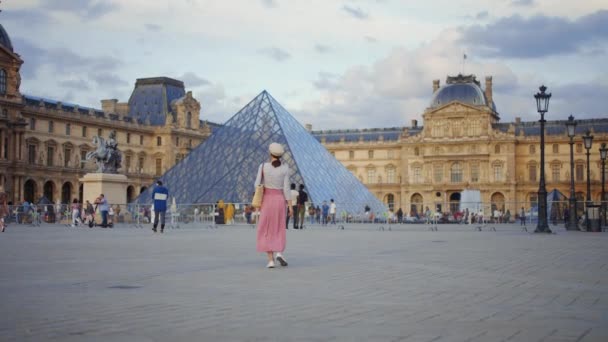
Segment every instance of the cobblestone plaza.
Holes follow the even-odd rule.
[[[215,229],[189,224],[156,236],[149,230],[119,225],[113,229],[70,228],[43,224],[40,228],[13,224],[0,237],[0,289],[2,293],[0,340],[7,341],[437,341],[608,341],[608,235],[566,231],[556,227],[553,235],[534,235],[508,224],[484,227],[481,233],[469,225],[439,225],[439,231],[429,231],[426,225],[394,225],[378,231],[379,225],[346,225],[344,230],[314,226],[302,231],[289,230],[286,254],[289,267],[266,270],[264,257],[255,253],[255,230],[245,225]]]

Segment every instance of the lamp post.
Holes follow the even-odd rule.
[[[570,186],[569,209],[569,220],[566,224],[566,230],[578,230],[577,223],[576,194],[575,195],[574,170],[573,147],[574,143],[575,129],[577,124],[572,115],[570,115],[566,124],[568,137],[570,138],[569,144],[570,146]]]
[[[547,193],[545,185],[545,173],[544,169],[545,163],[545,155],[544,151],[545,147],[544,140],[544,122],[545,124],[544,114],[548,111],[549,101],[551,97],[551,93],[546,93],[546,87],[543,85],[539,88],[540,92],[534,95],[537,103],[537,111],[540,113],[541,119],[539,120],[540,124],[540,181],[538,195],[538,223],[534,233],[552,233],[548,226],[547,217]]]
[[[586,174],[587,178],[587,184],[586,207],[585,213],[586,221],[586,227],[588,232],[591,231],[591,226],[588,213],[588,208],[591,204],[590,181],[590,150],[592,146],[593,137],[588,130],[583,137],[584,146],[587,151],[586,155],[587,157],[587,170]]]
[[[606,208],[607,202],[606,204],[605,183],[605,164],[608,152],[608,147],[607,149],[606,143],[602,143],[600,150],[599,148],[600,153],[600,157],[602,162],[602,176],[601,180],[602,184],[601,193],[601,197],[602,219],[602,223],[604,226],[607,224],[606,219]]]

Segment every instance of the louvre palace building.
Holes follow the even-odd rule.
[[[69,203],[75,198],[82,200],[82,185],[79,180],[85,174],[97,170],[94,161],[84,162],[87,153],[94,150],[93,136],[107,137],[111,131],[116,131],[118,146],[123,153],[121,172],[128,177],[127,199],[132,200],[158,177],[183,158],[193,148],[209,137],[215,124],[199,121],[201,105],[184,86],[183,82],[164,77],[138,79],[128,102],[122,103],[115,99],[101,100],[101,109],[95,109],[24,94],[20,92],[20,67],[25,62],[13,48],[8,34],[0,24],[0,183],[8,194],[11,202],[35,201],[44,196],[52,202]]]
[[[492,93],[492,77],[486,77],[484,86],[474,75],[448,77],[443,85],[436,79],[429,88],[429,106],[420,116],[420,122],[412,119],[410,126],[348,130],[310,130],[312,135],[348,170],[354,174],[377,198],[394,210],[422,212],[426,206],[444,211],[455,211],[465,189],[479,191],[481,202],[501,210],[509,210],[514,214],[520,206],[532,207],[537,200],[540,172],[540,125],[538,121],[501,122]],[[128,101],[123,103],[115,99],[101,100],[101,110],[20,93],[20,67],[25,62],[13,48],[9,37],[0,24],[0,182],[13,203],[36,200],[43,196],[54,202],[68,203],[74,198],[82,199],[82,185],[79,179],[96,168],[93,162],[83,162],[87,153],[94,150],[93,136],[107,137],[110,131],[116,130],[119,149],[123,152],[122,168],[118,171],[128,176],[127,200],[131,201],[199,144],[207,139],[219,125],[199,120],[201,105],[185,88],[182,81],[164,77],[138,79]],[[598,148],[602,142],[608,142],[608,118],[600,113],[597,119],[577,120],[574,148],[574,172],[576,197],[583,201],[586,197],[587,165],[582,136],[588,129],[594,137],[590,160],[591,196],[596,203],[601,197],[601,163]],[[570,146],[564,119],[545,122],[545,170],[547,191],[570,196]]]
[[[414,211],[420,213],[428,206],[431,210],[450,211],[457,210],[463,190],[477,190],[485,207],[511,212],[514,216],[522,206],[529,208],[535,206],[538,198],[540,170],[540,125],[538,121],[525,122],[518,118],[513,122],[501,123],[492,92],[492,76],[485,77],[484,89],[474,75],[448,77],[443,87],[439,80],[434,80],[429,91],[429,106],[421,115],[425,126],[412,119],[411,126],[373,129],[313,131],[314,136],[378,198],[394,210],[401,208],[406,213]],[[587,171],[586,156],[582,136],[589,130],[594,137],[590,159],[591,198],[598,204],[601,198],[601,163],[599,149],[602,142],[608,142],[608,116],[604,114],[599,119],[577,120],[576,133],[574,140],[574,173],[576,197],[582,202],[586,197]],[[562,195],[567,199],[570,195],[570,148],[565,119],[545,122],[545,173],[547,192]],[[534,98],[530,96],[531,107],[535,105]]]

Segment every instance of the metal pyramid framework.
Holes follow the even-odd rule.
[[[349,171],[338,161],[267,92],[263,91],[230,119],[208,139],[189,153],[187,157],[170,169],[160,178],[170,191],[170,195],[175,196],[177,203],[214,203],[219,200],[235,203],[249,203],[254,191],[254,183],[259,165],[269,159],[268,147],[271,142],[284,144],[285,150],[282,161],[287,163],[291,171],[290,180],[297,185],[304,184],[310,200],[316,205],[321,205],[323,201],[335,200],[340,214],[344,209],[350,213],[361,213],[366,203],[375,212],[386,212],[386,206],[380,201]],[[135,200],[139,203],[151,203],[152,186]]]

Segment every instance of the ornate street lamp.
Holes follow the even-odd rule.
[[[602,176],[601,180],[602,184],[601,193],[601,198],[602,218],[602,222],[604,226],[607,224],[606,219],[606,210],[607,202],[606,204],[605,183],[605,164],[608,152],[608,147],[607,149],[606,143],[602,143],[600,150],[599,148],[600,153],[600,157],[602,162]]]
[[[587,151],[586,155],[587,157],[587,170],[586,174],[587,178],[587,188],[585,218],[586,216],[586,227],[588,232],[592,231],[591,230],[591,225],[588,213],[588,209],[591,204],[590,175],[590,150],[592,146],[593,137],[588,130],[583,137],[584,146]]]
[[[566,230],[578,230],[577,225],[577,216],[576,199],[574,177],[574,166],[573,147],[574,143],[575,129],[577,124],[572,115],[570,115],[566,124],[568,137],[571,139],[569,143],[570,147],[570,186],[569,209],[569,220],[566,224]]]
[[[548,111],[549,101],[551,97],[551,93],[546,93],[546,87],[543,85],[539,88],[540,92],[534,95],[537,103],[537,111],[541,114],[540,125],[540,181],[538,195],[538,223],[534,233],[552,233],[548,226],[547,217],[547,193],[545,185],[545,173],[544,169],[545,163],[545,155],[544,150],[545,146],[544,141],[544,122],[545,124],[544,114]]]

